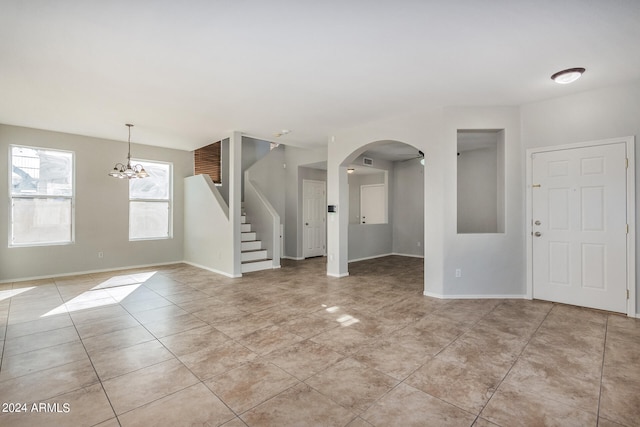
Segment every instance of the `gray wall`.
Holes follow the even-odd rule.
[[[360,224],[360,190],[362,185],[380,184],[384,184],[385,180],[385,171],[371,174],[361,175],[352,174],[348,176],[349,188],[349,224]]]
[[[244,171],[245,171],[260,159],[270,153],[270,142],[265,141],[243,136],[242,139],[242,153],[241,158],[242,170],[241,168],[242,176],[242,182],[241,191],[242,197],[244,200]]]
[[[35,277],[59,275],[132,266],[183,261],[183,178],[193,174],[193,153],[136,144],[131,147],[132,156],[136,158],[169,162],[173,162],[173,239],[130,242],[128,238],[128,182],[106,176],[115,163],[126,160],[127,142],[114,141],[27,128],[0,125],[0,164],[7,168],[10,144],[67,150],[75,152],[75,243],[68,245],[8,248],[9,210],[5,202],[5,208],[0,210],[0,244],[0,282]],[[0,197],[5,201],[9,200],[8,187],[8,173],[0,173]],[[97,256],[99,250],[104,253],[103,259]]]
[[[228,206],[229,203],[229,169],[230,171],[229,162],[229,140],[228,138],[221,141],[221,184],[218,188],[221,195],[223,199]]]
[[[326,170],[316,169],[301,166],[326,162],[327,158],[327,153],[326,149],[322,148],[314,150],[298,148],[291,146],[285,146],[284,150],[285,166],[285,224],[284,238],[285,242],[284,256],[295,259],[302,258],[303,254],[302,239],[302,179],[308,179],[326,181]]]
[[[248,170],[251,178],[267,198],[278,213],[281,223],[285,224],[285,193],[283,190],[285,187],[285,170],[283,166],[285,162],[284,150],[285,151],[284,145],[274,149],[251,166]],[[250,211],[246,214],[250,215]]]
[[[640,80],[629,84],[580,93],[541,102],[528,104],[521,107],[523,145],[525,149],[629,136],[635,136],[637,144],[640,133]],[[640,291],[637,278],[636,287],[636,311],[640,311]],[[638,216],[640,212],[640,199],[636,195],[636,224],[640,224]],[[640,164],[640,150],[636,149],[636,169]],[[636,172],[636,189],[640,188],[640,174]],[[636,265],[640,259],[640,250],[636,247]],[[636,231],[636,246],[640,242]]]
[[[497,146],[463,151],[457,158],[457,233],[496,233],[498,229],[498,216],[497,207],[498,203],[497,186],[498,169],[497,160]]]
[[[393,178],[392,179],[393,197],[391,205],[393,236],[392,253],[419,256],[424,256],[424,166],[417,160],[402,162],[394,162]]]

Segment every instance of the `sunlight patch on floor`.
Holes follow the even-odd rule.
[[[20,294],[26,292],[35,288],[36,287],[29,287],[25,288],[21,288],[8,290],[0,291],[0,301],[11,298]]]
[[[79,295],[41,316],[44,317],[106,306],[120,303],[137,289],[147,280],[157,272],[153,272],[141,273],[137,274],[116,276],[110,278],[89,290]]]

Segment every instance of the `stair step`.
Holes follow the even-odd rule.
[[[257,235],[256,232],[242,232],[241,235],[241,241],[251,241],[256,240]]]
[[[271,269],[273,268],[273,263],[272,259],[263,259],[259,260],[245,262],[242,262],[241,269],[242,273],[245,273],[257,271]]]
[[[267,259],[267,251],[264,249],[259,249],[255,250],[251,250],[243,251],[241,253],[241,261],[243,262],[261,260]]]
[[[251,232],[251,224],[247,223],[241,223],[241,232]]]
[[[251,241],[245,241],[241,242],[241,251],[259,250],[262,249],[262,242],[259,240],[255,240]]]
[[[243,214],[241,216],[241,224],[247,223],[246,222],[246,216],[247,215]]]

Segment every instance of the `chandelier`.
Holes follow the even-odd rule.
[[[123,163],[117,163],[114,167],[112,171],[108,174],[109,176],[121,179],[128,179],[145,178],[149,176],[141,164],[137,164],[132,167],[131,162],[131,157],[130,153],[131,149],[131,144],[130,140],[131,132],[131,127],[135,126],[131,124],[125,124],[128,128],[129,137],[128,138],[128,151],[126,167]]]

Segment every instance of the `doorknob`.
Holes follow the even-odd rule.
[[[308,222],[304,224],[307,226],[310,224]]]
[[[536,220],[534,224],[539,226],[540,224],[541,226],[541,222],[538,220]]]
[[[542,233],[540,232],[536,232],[533,234],[537,237],[543,236],[542,235]]]

